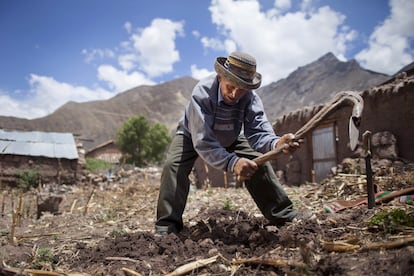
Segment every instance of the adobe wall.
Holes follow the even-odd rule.
[[[362,139],[362,135],[367,129],[373,134],[378,132],[389,131],[396,137],[397,141],[398,157],[407,162],[414,162],[414,123],[414,77],[411,78],[397,79],[393,82],[367,90],[361,93],[364,100],[364,109],[362,115],[360,130],[360,142]],[[352,110],[352,106],[344,106],[333,112],[320,125],[325,123],[334,122],[337,127],[337,139],[336,143],[337,155],[337,164],[347,157],[356,157],[361,155],[357,152],[350,151],[348,129],[349,120]],[[310,108],[295,112],[278,119],[274,125],[276,133],[281,134],[290,132],[294,133],[310,119],[321,107]],[[293,158],[301,165],[301,170],[300,183],[293,183],[293,185],[303,183],[312,180],[311,169],[312,171],[312,146],[309,144],[311,140],[309,136],[305,138],[305,143],[293,154]],[[285,171],[289,160],[288,157],[281,157],[272,163],[275,169]]]
[[[17,176],[25,170],[35,170],[39,172],[43,183],[50,182],[71,184],[75,182],[77,176],[78,166],[77,160],[61,159],[55,159],[43,157],[34,157],[15,155],[9,155],[5,154],[0,156],[0,177],[1,183],[13,185],[19,184]]]
[[[122,156],[122,155],[117,146],[113,143],[106,145],[95,149],[88,152],[86,155],[87,158],[94,158],[103,160],[110,163],[119,163],[119,161]]]
[[[399,157],[414,162],[414,77],[404,86],[400,86],[390,87],[388,91],[384,89],[388,87],[380,88],[376,90],[368,90],[363,93],[363,97],[365,101],[365,106],[364,115],[362,119],[362,129],[368,129],[373,133],[387,130],[394,134],[397,140],[397,144],[399,151]]]
[[[193,175],[195,179],[191,179],[191,182],[199,189],[203,189],[209,187],[237,187],[241,185],[241,183],[237,183],[235,175],[232,173],[225,173],[210,166],[204,162],[201,158],[197,158],[194,166]]]

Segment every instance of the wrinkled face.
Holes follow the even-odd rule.
[[[224,102],[229,105],[233,105],[237,103],[241,98],[249,92],[249,90],[243,88],[237,87],[234,83],[227,79],[219,75],[220,88]]]

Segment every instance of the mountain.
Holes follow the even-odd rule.
[[[151,86],[140,86],[121,93],[110,99],[80,103],[74,102],[68,102],[48,116],[31,120],[12,117],[0,116],[0,129],[20,130],[31,131],[31,130],[74,133],[87,150],[111,139],[115,139],[117,131],[128,118],[133,115],[143,115],[152,123],[157,122],[166,125],[169,130],[173,132],[179,119],[183,115],[184,109],[190,97],[192,89],[198,80],[188,77],[183,77],[162,84]],[[309,105],[313,105],[325,102],[331,98],[337,92],[347,90],[364,90],[388,79],[386,75],[362,69],[356,61],[340,62],[333,54],[328,53],[314,62],[299,68],[287,77],[257,90],[257,92],[262,98],[266,112],[271,122],[281,115]]]
[[[306,106],[311,106],[327,102],[336,92],[351,90],[362,91],[373,86],[380,84],[389,78],[387,75],[363,69],[355,60],[344,62],[339,61],[332,53],[327,53],[314,62],[299,68],[290,74],[287,78],[279,80],[257,90],[262,100],[269,120],[272,122],[282,115]]]
[[[22,130],[29,131],[34,130],[60,132],[73,132],[83,144],[85,149],[90,149],[100,144],[116,137],[116,132],[129,117],[135,115],[143,115],[152,123],[158,122],[164,124],[172,131],[176,126],[177,121],[183,114],[184,108],[188,101],[191,94],[192,89],[198,80],[188,77],[184,77],[158,85],[152,86],[140,86],[119,94],[110,99],[106,100],[94,101],[81,103],[71,102],[66,103],[50,115],[40,118],[31,120],[12,117],[8,117],[0,116],[0,128],[16,130]]]

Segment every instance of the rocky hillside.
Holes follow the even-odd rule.
[[[314,62],[299,68],[293,72],[286,78],[270,84],[261,88],[257,91],[263,101],[269,120],[273,122],[277,117],[305,106],[312,106],[318,104],[327,102],[333,95],[340,91],[351,90],[361,91],[384,82],[389,76],[364,69],[354,60],[343,62],[339,61],[332,53],[328,53]]]
[[[51,114],[41,118],[30,120],[12,117],[0,116],[0,128],[15,130],[33,130],[63,132],[72,132],[82,141],[86,150],[100,144],[116,137],[116,133],[128,117],[135,115],[142,115],[146,117],[152,122],[159,122],[167,126],[172,132],[175,128],[177,120],[182,116],[184,108],[197,81],[189,76],[153,86],[140,86],[124,92],[108,100],[86,102],[84,103],[68,102]],[[363,90],[382,82],[389,77],[385,75],[366,70],[360,67],[356,61],[340,62],[333,54],[329,53],[312,63],[299,68],[287,77],[262,88],[257,91],[262,97],[269,119],[273,122],[278,116],[308,105],[312,105],[327,101],[336,92],[346,90]]]

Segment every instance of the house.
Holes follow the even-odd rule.
[[[75,181],[78,168],[78,161],[79,157],[76,143],[72,133],[43,132],[37,131],[10,131],[0,129],[0,180],[4,183],[15,183],[17,175],[21,172],[27,170],[36,170],[39,174],[43,181],[71,182]]]
[[[372,132],[371,143],[373,147],[374,159],[382,157],[377,155],[382,151],[382,147],[395,143],[395,153],[386,158],[392,161],[414,162],[414,129],[411,125],[414,120],[414,77],[412,70],[401,73],[380,85],[366,90],[360,93],[364,102],[364,106],[361,118],[359,140],[362,144],[362,134],[367,131]],[[349,144],[349,120],[352,110],[352,106],[343,106],[333,112],[326,118],[310,133],[305,138],[305,143],[292,156],[279,158],[273,162],[274,169],[284,171],[287,184],[299,185],[307,181],[315,180],[319,182],[331,173],[331,168],[346,158],[351,157],[361,157],[362,146],[355,151],[351,150]],[[277,133],[294,133],[311,118],[321,108],[320,106],[296,111],[277,119],[273,126]],[[376,140],[377,135],[382,135],[381,141]],[[406,73],[411,71],[411,75]]]
[[[85,157],[88,158],[94,158],[102,160],[112,164],[116,164],[119,163],[122,156],[122,154],[118,148],[113,140],[108,140],[110,141],[105,142],[86,152]]]

